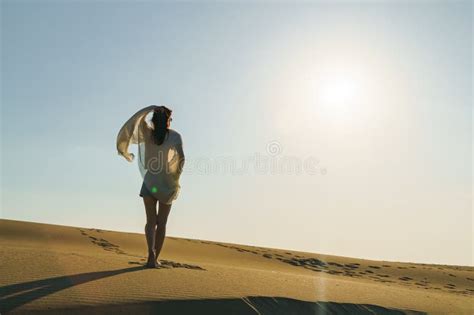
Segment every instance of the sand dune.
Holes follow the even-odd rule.
[[[117,232],[90,228],[62,226],[0,219],[0,312],[16,314],[36,312],[59,313],[126,314],[130,313],[189,314],[414,314],[422,313],[439,314],[474,314],[474,267],[377,261],[201,240],[167,237],[160,258],[164,267],[157,269],[145,269],[146,243],[143,234]]]

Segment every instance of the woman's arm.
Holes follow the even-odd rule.
[[[178,172],[179,176],[181,174],[184,167],[185,159],[185,155],[184,153],[182,140],[180,135],[179,134],[179,139],[177,145],[176,144],[176,149],[178,156]]]

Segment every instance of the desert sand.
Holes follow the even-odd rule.
[[[162,268],[147,270],[144,266],[147,250],[144,234],[110,231],[93,228],[65,226],[0,219],[0,312],[15,314],[28,313],[77,314],[290,314],[474,314],[474,267],[366,260],[281,249],[250,246],[205,240],[167,237],[160,258]]]

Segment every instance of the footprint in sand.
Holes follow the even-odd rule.
[[[103,230],[92,228],[88,229],[90,231],[95,231],[99,233],[102,233],[103,231]]]
[[[281,259],[282,262],[284,262],[295,265],[302,266],[306,266],[323,268],[327,268],[327,263],[318,259],[314,258],[294,258],[290,259]]]
[[[348,264],[345,264],[344,266],[351,269],[355,269],[359,268],[360,264],[356,263],[352,263]]]
[[[160,260],[161,264],[161,266],[156,268],[159,269],[165,269],[178,268],[182,268],[198,270],[207,270],[197,265],[179,263],[174,261],[168,260]],[[134,261],[128,261],[129,264],[145,266],[146,264],[147,263]],[[145,259],[140,259],[143,260]]]
[[[113,244],[106,240],[102,238],[98,239],[94,237],[90,236],[88,237],[90,238],[92,243],[101,247],[105,250],[108,251],[112,251],[118,254],[127,254],[123,251],[122,251],[118,245]]]
[[[97,238],[88,234],[84,231],[84,230],[80,229],[79,230],[83,236],[87,236],[91,241],[93,244],[101,247],[105,250],[114,252],[118,254],[125,255],[129,255],[122,250],[121,250],[119,246],[115,244],[111,243],[105,239],[101,238]],[[95,229],[90,229],[88,230],[93,230],[98,232],[102,232],[101,230]]]
[[[403,281],[407,281],[414,280],[412,278],[408,277],[400,277],[399,279]]]
[[[347,271],[342,275],[352,277],[362,277],[361,275],[354,273],[356,272],[351,271]]]
[[[230,246],[218,243],[212,244],[213,243],[209,243],[207,244],[215,245],[231,249],[236,250],[240,252],[245,252],[259,255],[259,253],[257,251],[251,250],[246,249],[235,246]]]
[[[328,262],[328,265],[330,265],[338,267],[343,267],[343,265],[335,262]]]

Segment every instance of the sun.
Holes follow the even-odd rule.
[[[339,60],[320,60],[320,61],[299,67],[289,67],[284,74],[281,81],[271,81],[280,88],[271,87],[275,92],[271,102],[278,105],[273,108],[280,130],[298,129],[302,127],[315,128],[328,123],[331,127],[350,126],[357,125],[362,126],[372,115],[378,96],[377,92],[380,88],[373,82],[376,77],[369,67],[359,64],[353,64]],[[298,113],[298,121],[288,123],[288,117]]]
[[[359,89],[355,80],[347,76],[328,78],[322,82],[319,93],[319,97],[320,101],[326,104],[333,105],[341,105],[355,101],[358,96]]]
[[[330,72],[320,76],[313,83],[312,89],[313,91],[312,104],[317,108],[319,113],[325,113],[332,117],[339,117],[352,116],[352,114],[356,114],[363,109],[365,101],[364,95],[366,94],[366,83],[364,77],[348,71],[340,71],[336,72]]]

